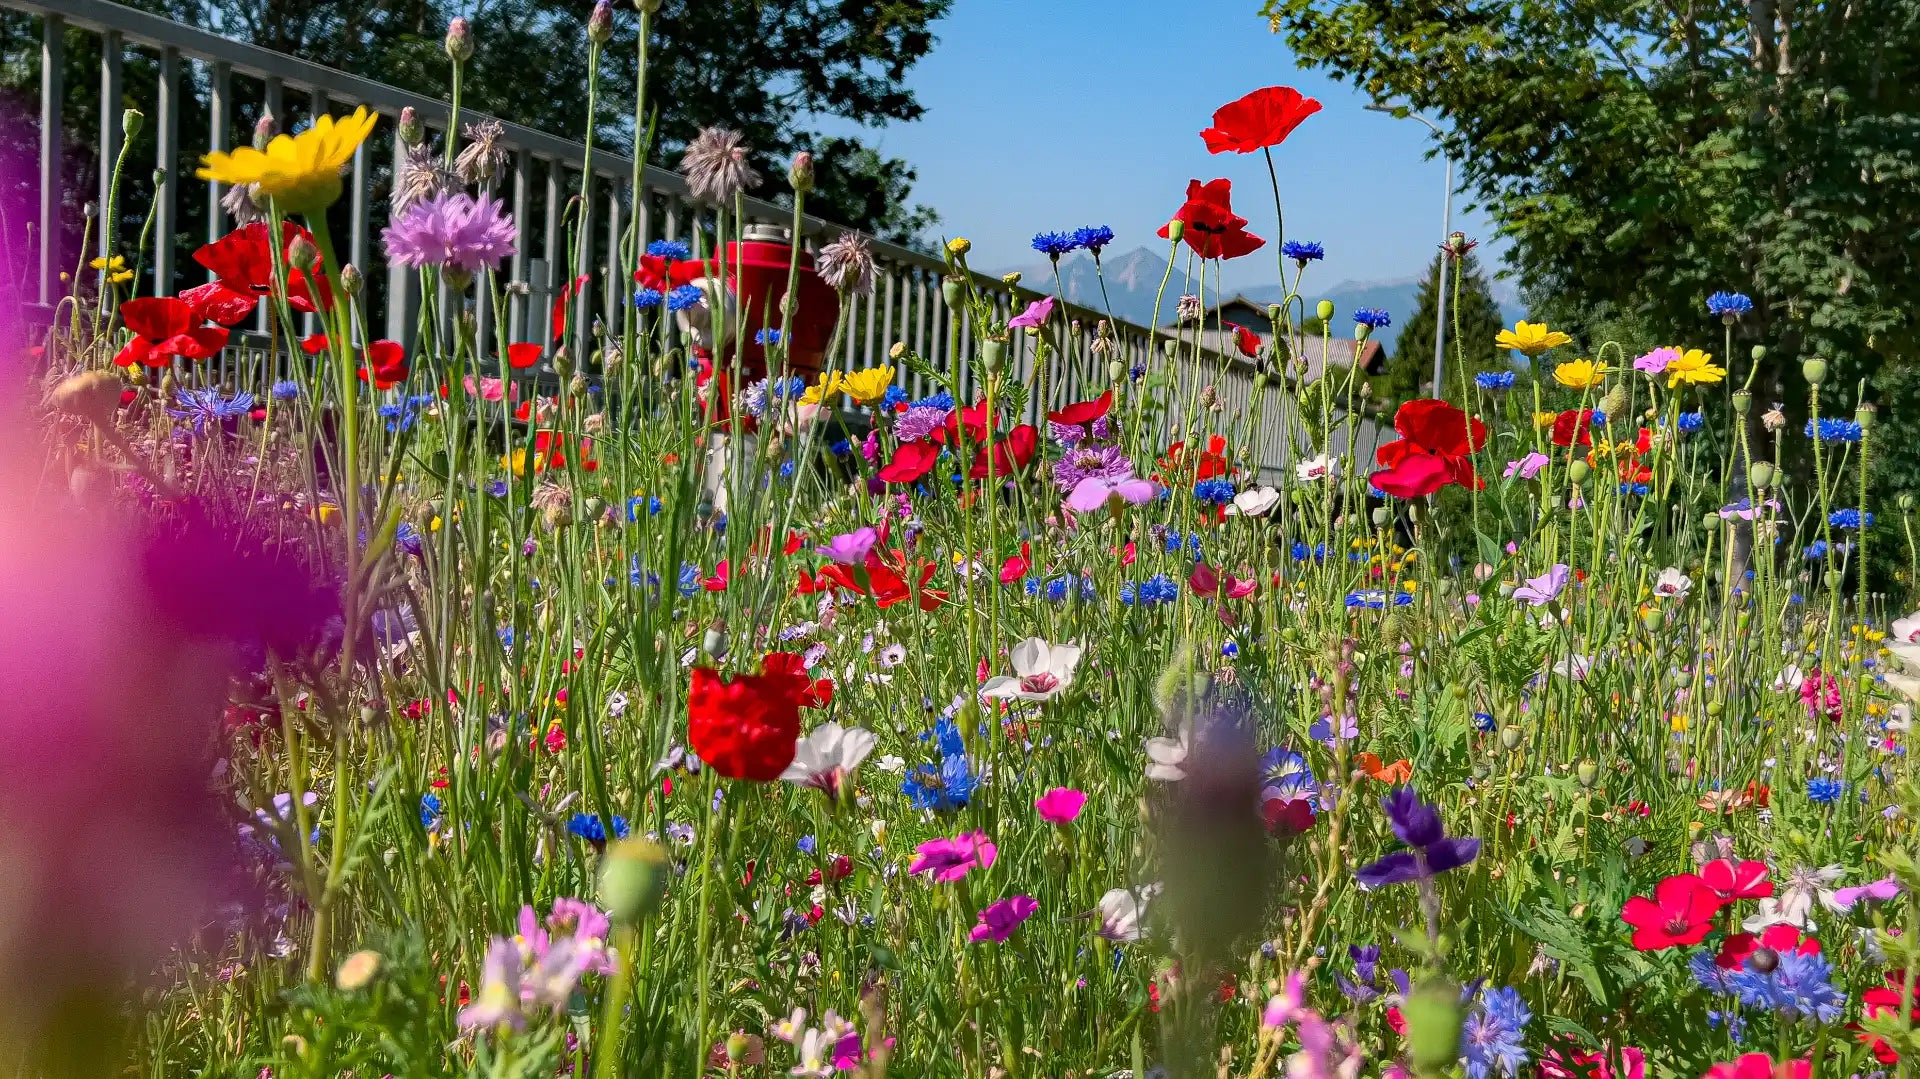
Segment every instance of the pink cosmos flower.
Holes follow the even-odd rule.
[[[1512,478],[1517,474],[1522,480],[1530,480],[1536,477],[1538,473],[1550,463],[1550,458],[1540,453],[1531,451],[1519,459],[1509,462],[1502,474],[1504,478]]]
[[[1025,894],[996,901],[981,910],[978,924],[970,931],[970,940],[977,943],[988,940],[1005,941],[1018,926],[1034,914],[1038,908],[1038,902]]]
[[[1037,328],[1044,324],[1050,316],[1054,307],[1054,299],[1049,296],[1030,303],[1022,314],[1013,317],[1008,323],[1009,328]]]
[[[1150,501],[1154,496],[1156,488],[1151,482],[1139,479],[1129,473],[1112,481],[1096,477],[1090,477],[1079,482],[1065,500],[1067,506],[1077,512],[1086,513],[1095,511],[1106,505],[1111,498],[1117,497],[1129,504],[1138,505]]]
[[[909,867],[910,876],[931,871],[936,881],[951,882],[963,879],[971,868],[977,867],[984,871],[992,865],[997,855],[997,848],[983,830],[952,837],[930,840],[919,845],[916,849],[918,855]]]
[[[1056,825],[1065,825],[1074,821],[1082,811],[1087,798],[1084,792],[1073,788],[1057,787],[1048,791],[1035,800],[1035,808],[1045,822]]]
[[[1663,347],[1656,349],[1637,358],[1632,365],[1635,370],[1652,375],[1663,373],[1670,362],[1680,357],[1681,353],[1677,348]]]
[[[864,562],[868,553],[879,539],[876,530],[871,527],[863,527],[853,532],[837,535],[827,544],[815,548],[817,553],[843,565],[857,565]]]

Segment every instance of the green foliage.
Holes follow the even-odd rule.
[[[1440,289],[1447,289],[1445,394],[1456,397],[1462,380],[1484,371],[1507,369],[1507,354],[1492,344],[1496,335],[1506,326],[1478,260],[1471,251],[1463,259],[1456,288],[1454,266],[1444,263],[1442,255],[1435,255],[1422,281],[1415,310],[1398,337],[1394,356],[1387,363],[1385,377],[1373,380],[1374,396],[1389,409],[1406,400],[1431,394],[1432,359],[1438,323]]]

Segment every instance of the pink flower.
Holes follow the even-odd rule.
[[[1051,296],[1032,302],[1023,313],[1010,319],[1008,323],[1009,328],[1037,328],[1044,324],[1051,315],[1054,305],[1054,300]]]
[[[1302,973],[1294,972],[1288,975],[1284,984],[1283,992],[1271,998],[1263,1011],[1261,1022],[1264,1028],[1278,1028],[1286,1025],[1305,1013],[1304,1000],[1304,979]]]
[[[1671,360],[1679,358],[1681,354],[1678,349],[1670,347],[1661,347],[1637,358],[1632,365],[1635,370],[1653,375],[1663,373]]]
[[[863,563],[868,553],[879,539],[876,530],[871,527],[863,527],[853,532],[837,535],[827,544],[816,548],[817,553],[843,565],[857,565]]]
[[[976,943],[987,940],[1005,941],[1017,927],[1037,911],[1039,903],[1028,896],[1020,895],[993,902],[979,912],[979,923],[970,931],[970,939]]]
[[[1741,1056],[1734,1062],[1716,1063],[1703,1075],[1701,1079],[1808,1079],[1811,1073],[1811,1063],[1805,1059],[1783,1061],[1776,1067],[1771,1057],[1764,1053],[1750,1053]]]
[[[1067,506],[1077,512],[1086,513],[1095,511],[1106,505],[1111,498],[1117,497],[1129,504],[1139,505],[1151,500],[1157,488],[1151,482],[1139,479],[1129,473],[1113,481],[1095,477],[1089,477],[1079,482],[1065,500]]]
[[[1502,474],[1504,478],[1513,478],[1517,473],[1522,480],[1531,480],[1550,463],[1550,458],[1540,453],[1531,451],[1520,459],[1509,462]]]
[[[861,446],[863,458],[870,463],[877,460],[879,449],[877,430],[870,430]]]
[[[1571,575],[1570,568],[1564,564],[1556,564],[1540,577],[1527,579],[1526,583],[1514,591],[1513,598],[1532,606],[1541,606],[1557,598],[1568,582]]]
[[[488,401],[501,401],[505,396],[505,382],[500,378],[483,377],[477,381],[471,376],[467,376],[463,381],[465,390],[470,396],[477,395]]]
[[[1035,800],[1035,807],[1044,822],[1056,825],[1065,825],[1074,821],[1082,811],[1087,798],[1084,792],[1073,788],[1057,787],[1048,791]]]
[[[922,843],[916,848],[918,857],[909,865],[910,876],[932,871],[935,880],[943,882],[957,881],[965,877],[970,868],[977,867],[984,870],[992,865],[997,855],[997,848],[982,830],[946,839],[935,839]]]

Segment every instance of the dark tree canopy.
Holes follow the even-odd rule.
[[[682,146],[703,126],[720,124],[742,132],[756,152],[765,198],[784,195],[787,159],[798,149],[814,151],[818,178],[809,210],[896,241],[912,241],[934,221],[930,209],[908,203],[915,170],[844,135],[823,136],[808,127],[815,118],[836,118],[864,126],[917,119],[924,110],[904,83],[907,72],[934,44],[932,28],[951,0],[667,0],[654,18],[648,69],[648,109],[659,113],[651,161],[675,166]],[[447,0],[133,0],[138,6],[273,49],[436,97],[451,94],[451,78],[442,40],[450,17],[472,13],[471,5]],[[463,104],[559,135],[578,138],[588,117],[586,21],[593,4],[579,0],[498,0],[474,18],[476,52],[463,88]],[[596,127],[600,140],[626,151],[632,144],[638,13],[621,3],[602,60]]]

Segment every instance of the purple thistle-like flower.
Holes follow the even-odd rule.
[[[952,409],[929,406],[910,407],[895,420],[895,436],[903,443],[921,441],[931,436],[934,431],[944,426],[951,414]]]
[[[1069,448],[1054,468],[1054,480],[1060,489],[1070,491],[1087,479],[1098,479],[1112,483],[1133,474],[1133,465],[1123,452],[1116,446],[1084,443]]]
[[[413,267],[437,266],[468,276],[482,269],[494,269],[513,252],[518,228],[499,202],[484,194],[477,201],[462,193],[442,194],[412,206],[382,233],[392,262]]]
[[[1359,885],[1370,890],[1392,884],[1424,879],[1470,863],[1477,857],[1480,845],[1479,838],[1446,838],[1437,810],[1420,800],[1414,788],[1409,786],[1396,789],[1381,801],[1396,837],[1412,849],[1390,853],[1360,869],[1356,875]]]

